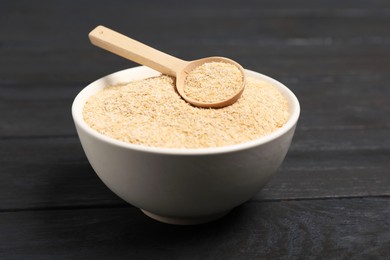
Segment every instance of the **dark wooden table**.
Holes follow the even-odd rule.
[[[186,1],[23,1],[5,0],[0,5],[0,259],[279,259],[390,259],[390,2],[385,0],[365,1],[336,1],[331,0],[307,1],[212,1],[208,0]],[[264,73],[283,82],[297,95],[301,103],[302,113],[291,148],[283,165],[269,184],[251,200],[239,207],[219,221],[199,226],[174,226],[159,223],[146,217],[136,208],[119,199],[99,180],[86,159],[75,131],[70,111],[72,100],[84,86],[102,76],[137,65],[91,46],[86,34],[98,24],[106,25],[169,53],[188,60],[211,55],[225,56],[237,60],[246,68]]]

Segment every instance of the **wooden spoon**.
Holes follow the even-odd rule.
[[[103,26],[98,26],[88,34],[92,44],[123,57],[156,70],[164,74],[171,76],[176,77],[176,89],[180,96],[189,103],[195,106],[202,107],[218,108],[230,105],[237,101],[244,89],[245,83],[245,75],[243,67],[232,60],[221,57],[210,57],[188,62],[172,56],[155,49],[112,30]],[[186,77],[193,69],[207,62],[223,62],[232,64],[238,68],[242,75],[243,83],[236,93],[226,99],[215,102],[202,102],[188,97],[184,91]]]

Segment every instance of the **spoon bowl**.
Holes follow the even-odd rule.
[[[231,105],[237,101],[243,93],[245,85],[245,76],[244,70],[241,65],[234,61],[230,59],[222,57],[210,57],[206,58],[200,59],[188,62],[187,66],[176,75],[176,88],[181,97],[191,104],[200,107],[219,108]],[[243,82],[238,90],[231,96],[227,98],[213,102],[209,102],[205,103],[195,99],[188,96],[184,90],[185,88],[185,81],[188,74],[196,68],[206,63],[210,63],[213,62],[221,62],[231,64],[238,68],[243,76]]]
[[[162,73],[176,78],[176,89],[180,96],[189,103],[195,106],[199,107],[218,108],[227,106],[236,102],[244,91],[245,83],[245,75],[244,70],[240,64],[230,59],[222,57],[211,57],[190,61],[185,61],[162,52],[103,26],[98,26],[88,34],[92,44],[125,58],[154,69]],[[241,72],[242,78],[242,84],[234,94],[221,100],[206,102],[197,100],[188,96],[184,91],[186,78],[191,71],[205,63],[209,63],[211,62],[224,62],[235,66]]]

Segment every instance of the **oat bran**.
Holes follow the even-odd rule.
[[[177,148],[200,148],[217,147],[236,144],[256,139],[271,133],[285,124],[289,116],[288,103],[281,93],[271,84],[255,78],[248,77],[245,90],[239,100],[230,106],[218,109],[201,108],[192,106],[184,101],[176,92],[173,78],[163,75],[156,77],[109,86],[89,98],[83,109],[83,116],[86,123],[100,133],[124,142],[154,147]]]
[[[243,83],[243,77],[241,72],[235,65],[224,62],[207,62],[192,70],[186,77],[184,84],[184,92],[186,96],[198,101],[208,103],[212,103],[225,100],[237,93]]]

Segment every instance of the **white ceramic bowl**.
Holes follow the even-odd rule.
[[[159,75],[159,73],[146,67],[141,66],[117,72],[102,78],[90,84],[79,93],[75,99],[72,108],[72,114],[80,140],[88,160],[99,177],[113,192],[129,203],[141,209],[147,215],[162,222],[174,224],[197,224],[211,221],[220,217],[227,213],[232,209],[253,197],[267,182],[280,166],[289,148],[300,113],[300,107],[297,98],[287,87],[275,80],[266,76],[246,69],[246,73],[250,76],[265,80],[277,87],[289,102],[290,116],[287,123],[281,128],[271,134],[246,143],[216,148],[190,149],[155,148],[125,143],[103,135],[92,129],[83,121],[82,110],[87,99],[92,95],[108,85],[117,83],[146,78]]]

